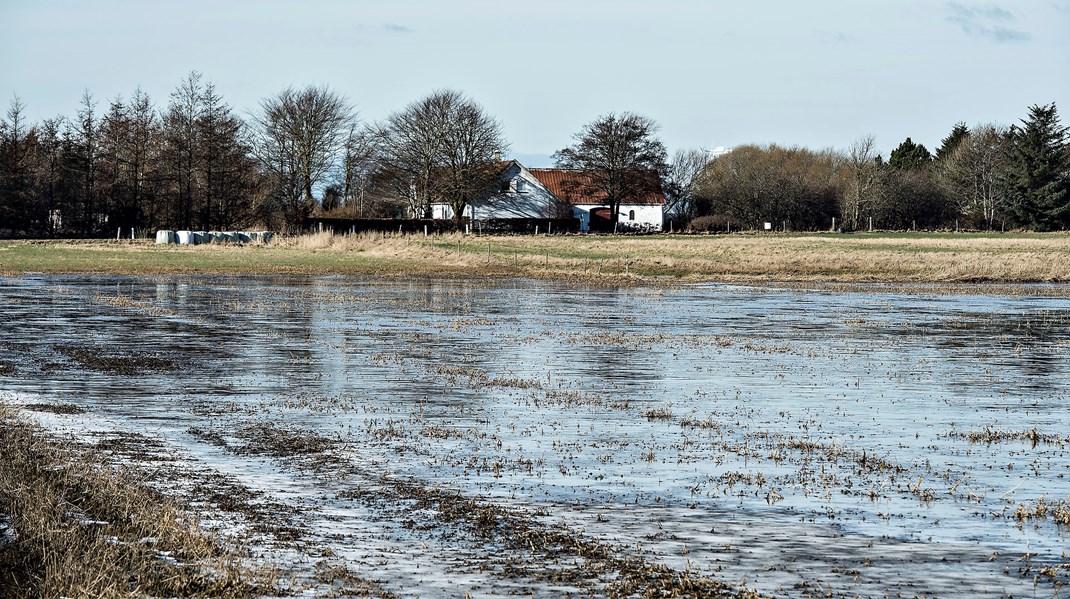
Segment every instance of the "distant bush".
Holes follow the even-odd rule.
[[[727,230],[729,223],[729,219],[723,215],[708,215],[693,218],[689,225],[688,230],[695,233],[710,232],[723,232]]]

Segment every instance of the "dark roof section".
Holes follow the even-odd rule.
[[[603,204],[606,196],[601,192],[593,195],[582,196],[577,193],[569,193],[570,188],[581,187],[589,180],[589,176],[583,172],[560,169],[538,168],[526,169],[541,182],[552,193],[559,198],[572,204]],[[640,198],[627,202],[627,205],[665,205],[665,199],[661,192],[648,192]]]

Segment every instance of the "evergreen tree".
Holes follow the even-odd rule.
[[[1010,132],[1011,146],[1001,183],[1016,225],[1041,230],[1065,229],[1070,222],[1070,153],[1068,149],[1068,128],[1060,125],[1055,103],[1045,106],[1033,105],[1030,109],[1028,118],[1022,120],[1022,126],[1014,125]]]
[[[964,122],[959,122],[953,128],[949,135],[941,141],[941,145],[937,150],[935,158],[936,162],[941,162],[948,158],[955,149],[970,135],[970,131],[967,127]]]
[[[894,169],[901,170],[907,170],[916,168],[927,165],[932,161],[932,157],[929,151],[921,144],[915,144],[908,136],[891,154],[889,160],[889,166]]]

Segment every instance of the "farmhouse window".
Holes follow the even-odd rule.
[[[629,213],[629,219],[630,221],[634,221],[635,219],[635,212],[634,210],[630,210]]]
[[[516,191],[519,193],[525,193],[526,189],[526,182],[522,179],[516,179]]]

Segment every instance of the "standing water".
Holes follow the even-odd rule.
[[[0,280],[0,400],[19,404],[44,424],[168,473],[154,483],[200,507],[205,524],[238,536],[260,556],[312,581],[316,563],[330,559],[402,596],[600,594],[607,580],[477,529],[470,517],[427,502],[428,495],[448,493],[482,508],[526,515],[536,526],[607,545],[665,567],[780,596],[1057,595],[1070,567],[1070,299],[904,292],[881,286],[849,293],[711,285],[617,290],[524,280],[391,280],[344,277],[25,277]]]

